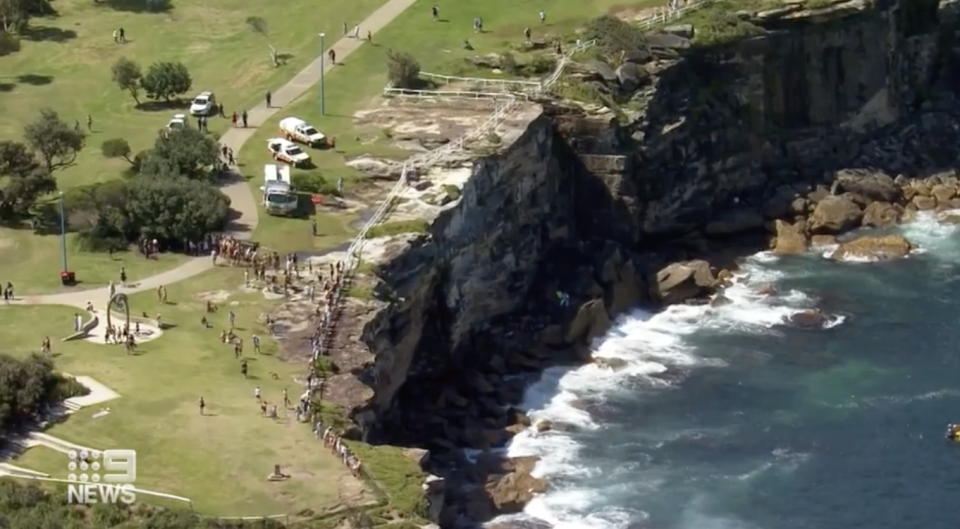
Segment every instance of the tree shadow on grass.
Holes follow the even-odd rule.
[[[104,0],[102,1],[96,1],[95,5],[123,12],[136,13],[166,13],[172,11],[174,7],[171,0]]]
[[[31,74],[25,74],[17,77],[18,83],[25,84],[33,86],[42,86],[50,84],[53,80],[52,76],[45,75]]]
[[[13,91],[17,85],[13,83],[1,82],[0,83],[0,93],[4,93]]]
[[[294,57],[294,55],[290,53],[280,53],[276,55],[276,60],[279,65],[285,65],[288,61]]]
[[[163,100],[158,100],[154,101],[145,101],[140,103],[137,107],[138,110],[149,112],[165,111],[178,110],[182,110],[186,108],[185,102],[178,100],[165,101]]]
[[[20,33],[23,39],[36,42],[43,41],[55,42],[60,43],[75,39],[78,34],[72,30],[65,30],[61,28],[42,26],[29,26]]]

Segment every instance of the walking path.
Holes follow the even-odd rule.
[[[249,128],[230,128],[220,138],[221,143],[231,148],[239,157],[242,147],[255,133],[258,127],[284,107],[293,102],[319,82],[321,59],[318,57],[283,86],[272,92],[271,108],[263,102],[248,110]],[[231,200],[231,208],[239,215],[228,223],[228,235],[243,239],[250,238],[258,223],[258,203],[242,175],[236,174],[228,182],[221,186],[221,191]],[[174,269],[140,280],[133,286],[118,290],[128,294],[138,293],[191,278],[214,267],[209,256],[192,259]],[[14,301],[21,304],[56,304],[84,308],[88,302],[108,299],[108,286],[95,289],[26,297]],[[365,35],[368,31],[375,34],[411,6],[416,0],[390,0],[360,23],[361,35]],[[327,49],[334,49],[338,59],[347,57],[367,41],[344,36]],[[324,60],[324,73],[330,72],[335,66],[330,61]]]

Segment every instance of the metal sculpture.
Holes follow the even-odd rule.
[[[110,299],[107,306],[106,315],[106,325],[107,329],[111,328],[111,313],[114,307],[123,312],[126,319],[126,328],[130,328],[130,312],[128,304],[128,296],[123,293],[115,293]]]

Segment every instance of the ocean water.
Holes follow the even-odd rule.
[[[575,369],[550,369],[527,391],[525,406],[534,420],[549,419],[567,430],[517,436],[507,451],[512,456],[539,455],[536,474],[552,483],[551,491],[535,499],[515,521],[533,516],[560,529],[956,529],[960,522],[951,506],[960,506],[960,447],[942,439],[947,422],[960,422],[960,228],[938,225],[931,216],[898,229],[922,248],[907,259],[882,263],[835,263],[817,255],[777,258],[764,253],[749,258],[727,296],[734,302],[719,308],[676,306],[657,314],[636,311],[620,319],[608,335],[595,343],[595,356],[616,357],[630,362],[627,368],[614,372],[590,365]],[[803,330],[782,326],[782,317],[811,306],[838,315],[827,330]],[[764,285],[774,285],[776,296],[755,293]]]

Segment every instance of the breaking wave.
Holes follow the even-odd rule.
[[[673,305],[658,313],[636,310],[620,318],[608,334],[594,344],[594,358],[618,359],[622,367],[616,370],[591,364],[576,368],[552,368],[545,371],[539,380],[528,388],[523,405],[533,422],[548,420],[555,426],[551,431],[538,433],[532,428],[516,436],[507,450],[509,457],[536,456],[540,458],[534,470],[535,476],[551,480],[551,490],[529,502],[523,516],[539,519],[558,529],[633,529],[649,516],[641,507],[610,506],[609,497],[614,491],[585,487],[577,483],[604,472],[618,471],[586,465],[581,453],[588,446],[577,439],[585,432],[602,433],[603,422],[599,417],[607,400],[642,398],[643,392],[669,390],[683,378],[669,375],[705,367],[725,368],[727,360],[710,356],[690,341],[697,332],[771,334],[781,333],[785,320],[800,311],[814,308],[816,301],[801,291],[776,288],[787,273],[776,269],[777,257],[765,251],[748,258],[731,285],[723,292],[724,302],[711,305]],[[667,433],[648,447],[655,450],[674,443],[705,438],[716,439],[725,436],[721,428],[686,428]],[[749,527],[733,519],[710,518],[693,504],[683,515],[681,526],[699,529]],[[796,466],[806,455],[790,453],[784,449],[776,451],[757,468],[738,475],[739,479],[747,479],[781,465]],[[661,481],[653,472],[645,472],[641,454],[632,454],[633,461],[621,461],[620,465],[632,463],[629,487],[656,489]],[[833,316],[825,328],[843,323],[843,316]]]

